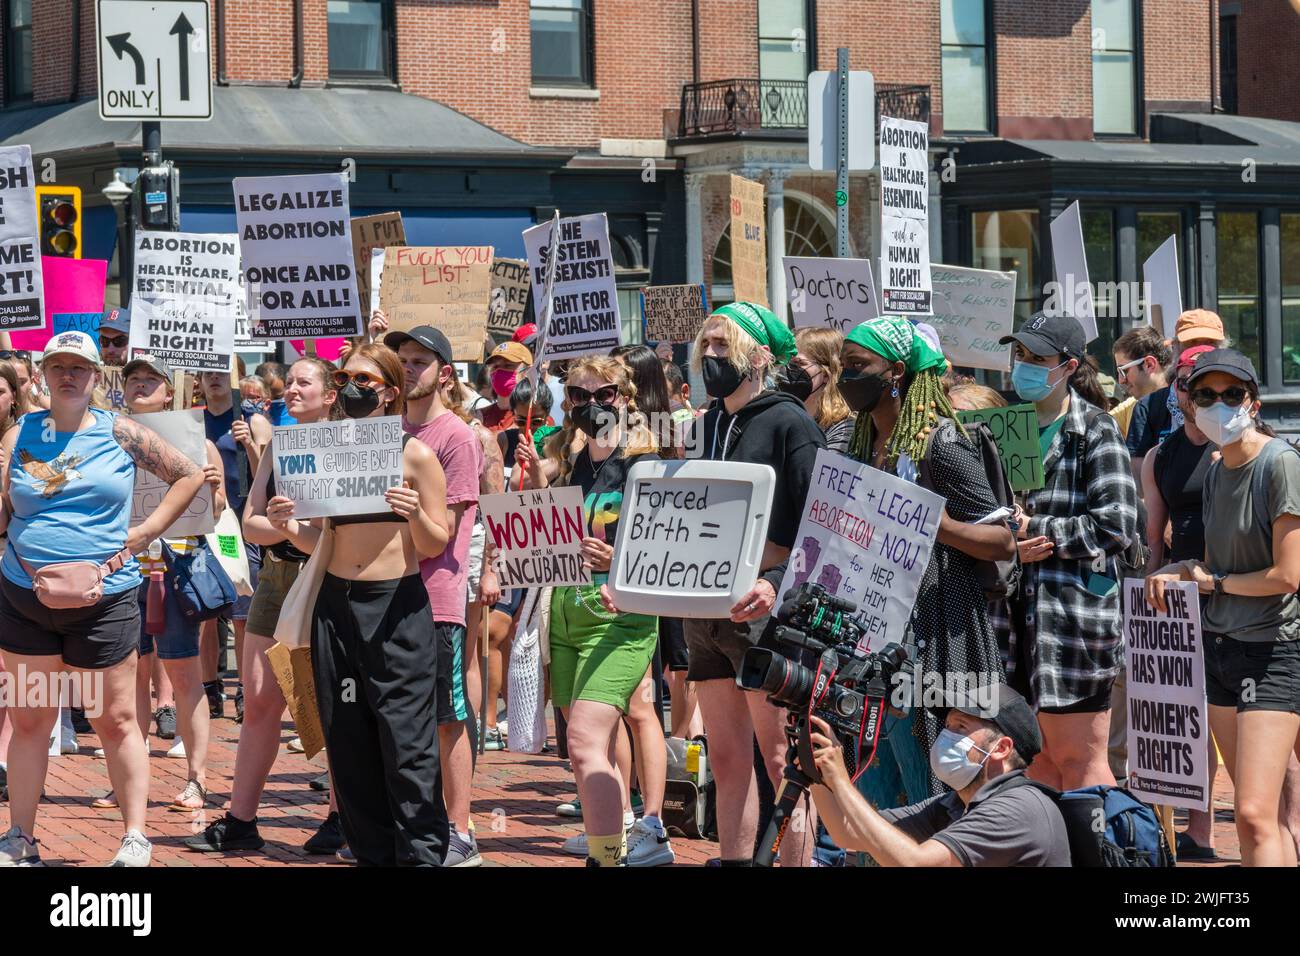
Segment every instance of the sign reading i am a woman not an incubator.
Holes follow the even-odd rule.
[[[403,482],[403,433],[400,416],[381,417],[281,426],[273,429],[272,451],[277,494],[295,501],[294,517],[299,519],[385,513],[392,511],[384,493]]]

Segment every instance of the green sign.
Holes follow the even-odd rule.
[[[1022,404],[1007,407],[956,412],[960,422],[982,421],[988,425],[997,444],[1004,467],[1013,490],[1018,492],[1040,489],[1044,484],[1037,417],[1033,404]]]
[[[235,559],[239,558],[240,554],[239,537],[231,535],[218,535],[217,539],[220,550],[222,556],[228,558]]]
[[[837,206],[843,206],[847,204],[848,198],[847,192],[843,190],[836,190],[836,202]]]

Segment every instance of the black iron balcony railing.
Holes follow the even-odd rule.
[[[930,118],[930,86],[924,85],[877,84],[875,92],[877,128],[879,128],[879,118],[882,114],[897,119],[910,120],[923,123],[928,126]]]

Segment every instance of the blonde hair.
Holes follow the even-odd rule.
[[[841,370],[840,357],[844,339],[839,331],[828,328],[805,328],[797,331],[795,336],[798,352],[825,370],[829,379],[823,388],[814,418],[823,431],[853,415],[851,410],[839,390],[838,381]]]
[[[701,371],[706,336],[719,322],[723,327],[724,334],[728,349],[728,360],[742,375],[749,376],[754,373],[753,357],[762,353],[762,346],[738,325],[723,315],[715,314],[706,319],[696,337],[692,354],[692,366],[697,372]],[[771,361],[770,356],[760,362],[760,371],[765,375]]]
[[[958,384],[951,388],[948,393],[950,403],[955,410],[979,410],[1005,407],[1009,404],[998,392],[991,388],[974,382]]]
[[[640,455],[658,452],[659,446],[653,433],[636,404],[636,390],[631,371],[622,361],[605,356],[593,356],[573,360],[568,368],[566,380],[571,381],[578,375],[586,373],[616,386],[627,402],[627,412],[622,440],[624,458],[630,458]],[[576,454],[571,452],[575,439],[580,433],[574,423],[571,411],[571,404],[566,396],[562,406],[566,414],[564,425],[546,440],[545,448],[546,456],[559,464],[559,472],[556,485],[568,484]]]

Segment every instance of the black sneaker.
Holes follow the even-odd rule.
[[[7,781],[7,771],[5,767],[0,766],[0,802],[7,802],[8,798]]]
[[[303,848],[308,854],[317,855],[333,855],[347,844],[343,833],[338,812],[330,812],[312,837],[307,840]]]
[[[218,719],[223,716],[225,695],[222,691],[222,683],[218,680],[204,683],[203,687],[208,700],[210,715],[211,719]]]
[[[171,740],[176,737],[176,712],[173,706],[162,706],[154,714],[157,730],[157,736],[162,739]]]
[[[255,819],[251,821],[242,821],[227,812],[223,817],[208,825],[201,834],[186,839],[182,842],[188,849],[200,852],[226,852],[238,850],[257,850],[262,848],[265,844],[258,831]]]
[[[77,708],[72,708],[71,711],[73,730],[78,734],[90,734],[94,733],[94,729],[86,717],[83,709]]]
[[[244,695],[242,683],[237,685],[237,692],[234,699],[236,715],[234,720],[238,724],[242,724],[244,717]]]
[[[331,787],[329,772],[327,772],[313,779],[308,783],[311,789],[317,791],[328,792]]]

